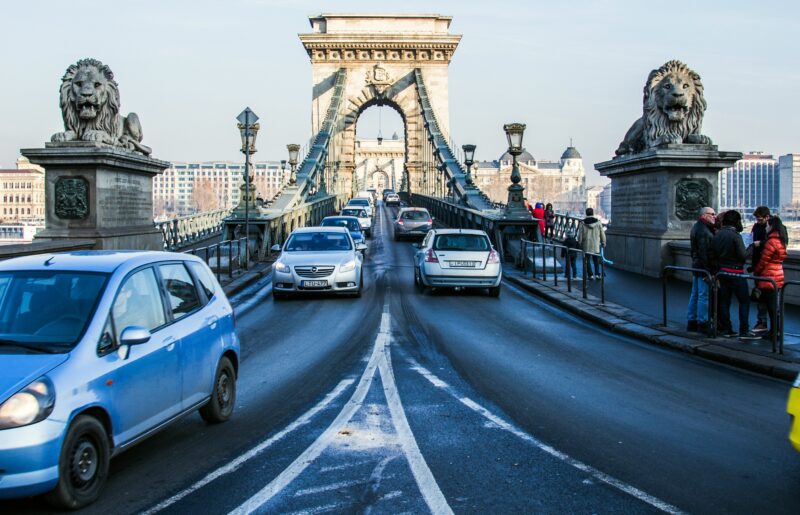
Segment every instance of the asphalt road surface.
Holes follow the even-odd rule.
[[[84,513],[531,513],[800,513],[800,458],[787,441],[789,418],[785,411],[788,384],[650,346],[596,328],[504,283],[499,300],[478,292],[430,291],[422,295],[413,288],[412,244],[391,240],[391,209],[381,207],[365,267],[366,289],[361,299],[313,297],[273,302],[268,278],[234,298],[242,350],[237,409],[229,423],[207,427],[197,415],[189,416],[112,461],[111,475],[101,498]],[[2,513],[41,513],[49,510],[39,498],[0,503]]]

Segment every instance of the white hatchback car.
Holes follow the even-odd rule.
[[[493,248],[487,234],[480,230],[456,229],[433,229],[428,232],[415,255],[414,280],[417,287],[423,291],[429,287],[455,287],[488,289],[489,294],[495,297],[499,296],[502,277],[502,269],[498,252]]]

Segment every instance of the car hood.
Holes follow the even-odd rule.
[[[354,250],[346,251],[309,252],[297,252],[283,253],[279,260],[288,266],[309,265],[337,265],[354,257]]]
[[[2,354],[0,358],[0,369],[4,371],[0,376],[0,404],[8,398],[32,382],[64,362],[69,358],[69,354]]]

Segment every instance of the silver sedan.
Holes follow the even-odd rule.
[[[284,244],[281,254],[273,266],[272,284],[273,288],[273,297],[277,299],[293,294],[312,293],[325,293],[348,294],[359,297],[364,283],[362,269],[363,259],[361,251],[367,248],[365,244],[355,244],[347,228],[342,227],[307,227],[294,230]],[[282,250],[276,244],[273,250]]]

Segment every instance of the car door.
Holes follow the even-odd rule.
[[[191,275],[183,262],[170,262],[158,264],[159,275],[167,298],[167,308],[172,318],[171,328],[179,340],[179,349],[182,377],[182,408],[187,409],[203,401],[209,396],[215,368],[213,346],[218,340],[218,317],[212,313],[212,306],[202,307],[200,294]]]
[[[98,348],[98,354],[109,370],[104,380],[108,394],[111,414],[119,445],[123,445],[179,413],[181,405],[181,376],[177,341],[169,325],[155,270],[150,266],[132,272],[121,284],[116,294],[106,326]],[[114,352],[120,346],[120,336],[124,329],[132,326],[144,327],[152,333],[148,342],[130,346],[127,350],[127,357],[122,352]]]

